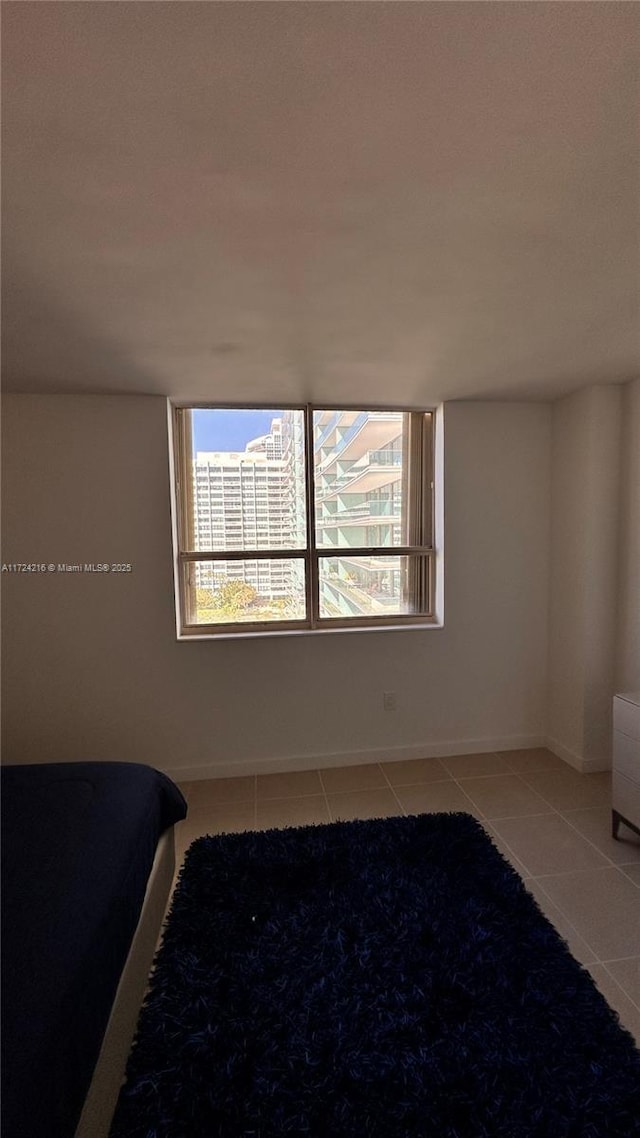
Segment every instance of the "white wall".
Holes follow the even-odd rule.
[[[617,691],[640,691],[640,379],[622,388],[622,421],[620,473],[621,477],[619,548],[619,568],[615,686]]]
[[[165,401],[155,397],[83,396],[6,396],[3,407],[4,562],[132,562],[132,575],[4,575],[4,760],[17,762],[104,759],[142,761],[192,777],[395,756],[446,753],[539,744],[545,736],[549,533],[550,409],[544,405],[461,403],[447,405],[445,423],[446,515],[446,627],[442,630],[355,633],[195,643],[176,642],[173,603]],[[382,711],[382,690],[398,691],[398,711]]]
[[[611,699],[616,690],[640,689],[640,383],[586,388],[553,404],[552,426],[551,536],[548,745],[583,771],[608,768],[611,760]]]

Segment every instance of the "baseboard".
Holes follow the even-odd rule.
[[[446,757],[457,755],[533,748],[546,745],[545,737],[536,735],[500,737],[501,738],[453,740],[360,750],[271,757],[224,762],[214,761],[210,763],[196,766],[161,768],[172,780],[180,782],[319,769],[383,762],[392,762],[419,758]]]
[[[580,773],[584,774],[605,771],[611,769],[611,762],[607,759],[586,759],[579,754],[566,747],[558,741],[548,736],[544,745],[558,757],[563,760]]]

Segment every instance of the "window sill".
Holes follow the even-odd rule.
[[[391,624],[378,626],[341,627],[316,629],[288,629],[268,631],[227,632],[213,633],[209,632],[195,633],[178,633],[177,638],[178,642],[225,641],[232,641],[254,639],[268,639],[290,637],[311,637],[336,635],[373,634],[403,631],[428,631],[443,630],[445,621],[429,621],[431,622]]]

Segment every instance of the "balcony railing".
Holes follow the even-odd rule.
[[[387,449],[380,449],[382,450],[368,452],[367,457],[370,465],[379,466],[402,466],[403,460],[403,455],[402,451],[398,451]]]
[[[393,462],[371,462],[366,466],[352,467],[349,471],[334,477],[322,489],[316,501],[320,502],[338,493],[344,492],[350,485],[354,485],[354,492],[357,492],[357,482],[373,465],[378,471],[385,468],[396,471],[402,464],[401,455],[400,460]],[[398,478],[396,473],[389,481],[397,482]]]
[[[314,444],[314,452],[317,452],[322,446],[324,442],[329,436],[332,431],[336,426],[340,417],[340,413],[336,412],[324,427],[322,431],[315,441]]]
[[[319,527],[326,526],[334,527],[351,522],[363,523],[368,520],[377,521],[381,518],[387,519],[389,523],[395,523],[400,524],[401,518],[401,509],[399,504],[388,501],[381,502],[368,502],[329,514],[319,514],[317,520]]]
[[[351,608],[354,615],[370,615],[383,614],[389,611],[402,611],[399,605],[400,598],[392,594],[369,588],[363,588],[352,582],[348,582],[338,576],[326,577],[322,576],[320,580],[320,587],[326,596],[328,591],[345,599]]]
[[[330,455],[318,465],[320,470],[325,463],[335,461],[336,458],[362,429],[369,420],[370,416],[370,412],[360,412],[341,438],[333,447]],[[340,418],[340,413],[336,415],[335,420],[331,420],[316,443],[315,450],[318,450],[322,443],[329,433],[337,424]]]

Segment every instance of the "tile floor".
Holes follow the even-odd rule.
[[[619,842],[610,837],[610,773],[580,775],[545,749],[362,765],[333,769],[184,783],[182,788],[189,805],[189,817],[176,828],[177,860],[180,864],[187,848],[199,835],[436,811],[466,810],[480,820],[501,852],[514,866],[543,911],[566,940],[575,958],[588,968],[602,993],[640,1044],[640,837],[621,826]]]

